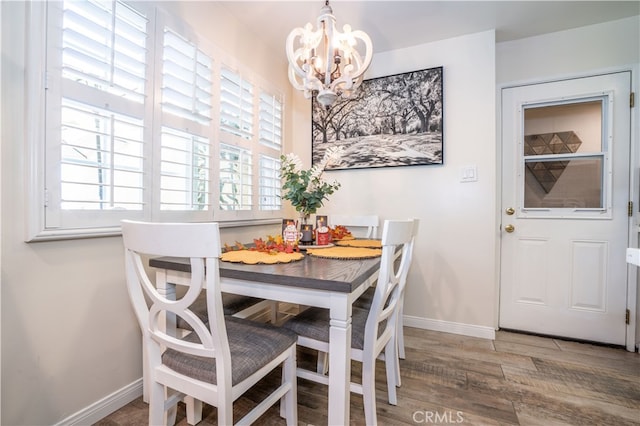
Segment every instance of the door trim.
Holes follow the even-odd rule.
[[[624,72],[630,72],[631,80],[631,92],[635,92],[636,98],[635,105],[631,111],[630,124],[630,151],[629,160],[630,164],[629,183],[630,192],[629,199],[633,204],[633,214],[628,220],[628,247],[638,247],[640,230],[640,148],[638,148],[640,135],[638,111],[640,102],[640,63],[626,66],[614,67],[586,72],[540,79],[503,83],[497,85],[496,102],[496,128],[499,139],[496,156],[498,180],[496,186],[496,219],[499,227],[497,231],[499,235],[496,262],[496,270],[501,271],[502,251],[502,204],[503,170],[502,166],[503,156],[504,136],[502,132],[503,115],[502,94],[505,89],[584,78]],[[640,338],[636,338],[636,333],[640,328],[640,318],[638,314],[638,289],[640,285],[638,273],[639,268],[628,264],[627,271],[627,308],[630,313],[630,323],[626,325],[626,342],[625,347],[627,351],[635,352],[640,346]],[[501,274],[497,273],[498,281],[495,306],[496,329],[499,329],[500,312]]]

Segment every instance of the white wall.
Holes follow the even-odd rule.
[[[329,172],[329,180],[337,179],[342,185],[321,210],[321,214],[342,213],[378,213],[382,219],[417,217],[421,222],[405,302],[406,324],[437,329],[443,327],[450,331],[457,331],[491,337],[496,324],[497,298],[496,256],[497,230],[495,209],[496,167],[495,101],[495,39],[493,31],[480,33],[375,55],[366,79],[434,67],[443,66],[444,96],[444,166],[418,166]],[[297,96],[294,125],[294,149],[309,166],[311,151],[309,101]],[[477,165],[479,180],[471,183],[459,183],[460,168],[468,165]]]
[[[632,69],[632,90],[636,95],[636,105],[632,112],[632,166],[632,198],[635,206],[639,206],[640,143],[640,111],[638,99],[640,91],[640,79],[638,73],[640,66],[640,16],[605,23],[519,40],[496,44],[496,79],[498,87],[530,82],[546,81],[613,70]],[[637,286],[629,295],[637,300],[637,306],[640,306],[640,277],[636,276]],[[635,331],[636,342],[640,344],[640,313],[636,311]],[[632,223],[632,229],[638,230],[640,215],[636,207]],[[638,236],[635,230],[631,232],[629,246],[638,247]],[[632,277],[638,272],[630,268]]]
[[[1,142],[1,209],[2,225],[1,234],[2,296],[1,300],[2,396],[0,425],[51,425],[59,422],[142,378],[140,332],[126,292],[123,269],[122,243],[119,237],[28,244],[23,242],[25,234],[24,157],[24,128],[30,124],[24,122],[24,57],[25,35],[43,30],[25,28],[25,15],[29,2],[0,2],[2,39]],[[203,29],[215,44],[225,43],[227,51],[241,56],[242,62],[257,72],[264,72],[266,77],[286,91],[290,90],[286,74],[285,58],[274,65],[267,49],[261,47],[260,41],[239,29],[234,20],[219,3],[181,2],[161,4],[175,13],[186,14]],[[222,241],[231,243],[276,232],[278,226],[271,228],[255,227],[243,231],[223,230]]]
[[[496,81],[498,85],[519,82],[538,81],[585,74],[595,70],[599,71],[621,66],[637,64],[640,53],[640,41],[639,26],[640,16],[605,23],[508,42],[499,43],[496,47]]]

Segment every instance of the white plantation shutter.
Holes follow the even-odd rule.
[[[35,33],[46,27],[46,37],[30,37],[24,54],[28,57],[27,83],[28,147],[28,186],[29,212],[27,241],[118,234],[121,219],[164,221],[247,221],[280,218],[281,212],[279,165],[283,142],[283,97],[274,88],[223,51],[207,42],[177,15],[162,11],[162,3],[109,0],[31,2],[28,26]]]
[[[46,215],[43,221],[45,229],[99,228],[116,224],[124,217],[140,218],[145,207],[144,157],[145,121],[148,79],[147,54],[147,17],[122,3],[91,1],[51,2],[48,12],[51,25],[48,27],[47,70],[46,104],[47,148],[44,155],[46,180]]]
[[[212,58],[200,49],[196,42],[184,38],[165,27],[163,34],[162,89],[162,127],[160,139],[160,179],[159,186],[161,211],[194,211],[211,212],[212,208],[211,197],[212,171],[211,173],[210,128],[213,83]],[[212,213],[198,218],[211,219]]]
[[[260,210],[281,210],[281,188],[280,167],[281,163],[279,159],[270,157],[265,155],[261,155],[259,171],[260,175],[259,184],[260,199],[259,206]]]
[[[163,128],[161,139],[160,201],[162,210],[210,210],[210,153],[208,140],[169,128]]]
[[[162,105],[163,111],[208,126],[211,118],[212,98],[212,69],[213,61],[195,45],[179,36],[169,29],[165,29],[164,34],[162,85]]]
[[[140,103],[144,102],[146,74],[146,56],[147,18],[121,2],[81,1],[64,1],[62,37],[62,77],[75,83],[85,85],[113,95]]]
[[[259,133],[258,137],[260,154],[259,173],[259,209],[263,211],[276,211],[281,210],[282,206],[281,197],[280,158],[282,147],[282,97],[274,95],[261,91],[259,99]]]
[[[252,207],[252,159],[251,152],[245,149],[239,148],[224,144],[220,144],[220,172],[219,176],[220,198],[219,206],[221,210],[250,210]]]
[[[143,210],[143,121],[70,101],[63,100],[62,106],[61,187],[60,207],[64,210],[82,209],[93,210],[116,209]]]
[[[253,107],[254,103],[253,96],[253,85],[245,80],[238,74],[223,67],[221,71],[220,106],[220,125],[222,130],[245,139],[252,139],[253,135]]]
[[[259,135],[258,135],[260,155],[259,170],[259,209],[263,211],[276,211],[282,208],[281,196],[280,161],[279,157],[282,147],[282,105],[281,96],[272,95],[263,91],[260,95],[259,100]]]
[[[260,143],[280,151],[282,143],[282,103],[280,98],[263,92],[260,96],[259,117],[259,139]]]

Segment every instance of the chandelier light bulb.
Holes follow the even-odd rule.
[[[350,24],[344,25],[342,33],[336,29],[335,18],[327,0],[317,20],[317,25],[315,31],[311,23],[307,23],[304,27],[295,28],[288,36],[286,42],[286,52],[289,63],[288,74],[291,83],[295,89],[303,91],[306,98],[310,99],[316,93],[317,99],[325,108],[331,106],[340,95],[349,96],[361,83],[365,72],[371,63],[372,55],[372,44],[368,35],[362,31],[352,31]],[[359,51],[358,47],[364,47],[364,52]]]

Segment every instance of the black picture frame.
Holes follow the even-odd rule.
[[[436,67],[365,80],[349,98],[340,97],[329,109],[320,105],[314,96],[312,103],[312,163],[316,164],[321,161],[327,148],[331,146],[344,146],[342,158],[327,166],[326,170],[334,170],[443,164],[443,67]]]

